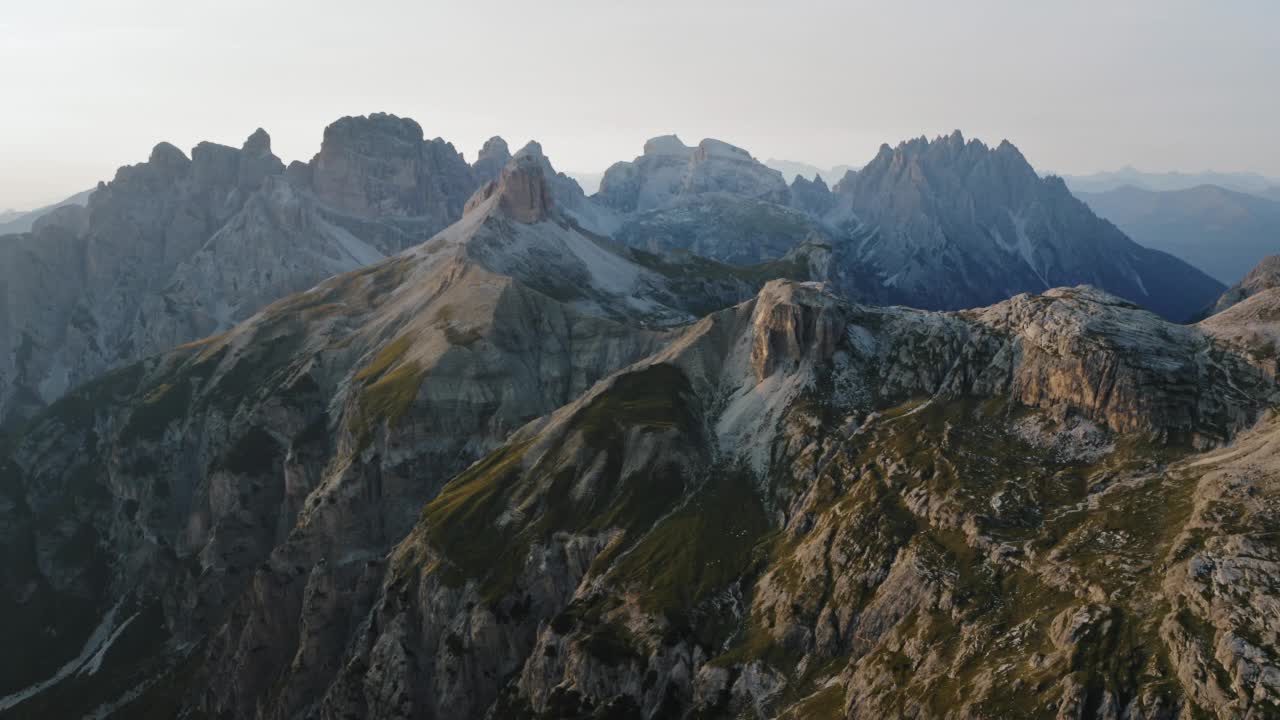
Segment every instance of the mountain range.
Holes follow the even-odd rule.
[[[1145,246],[1163,251],[1183,259],[1224,283],[1235,283],[1265,257],[1280,250],[1280,202],[1211,185],[1202,185],[1182,190],[1153,191],[1126,186],[1100,193],[1076,193],[1097,214],[1113,222],[1128,235]]]
[[[1118,170],[1082,175],[1062,175],[1063,179],[1074,192],[1100,193],[1128,186],[1155,192],[1186,190],[1205,185],[1216,186],[1233,191],[1274,198],[1280,190],[1280,179],[1267,177],[1257,173],[1241,172],[1168,172],[1162,173],[1146,172],[1127,166]]]
[[[512,157],[501,137],[487,143],[472,167],[443,139],[426,140],[418,123],[388,115],[343,118],[326,129],[320,152],[308,163],[284,164],[271,153],[269,136],[260,129],[239,149],[202,142],[188,157],[171,145],[160,143],[146,163],[125,168],[91,195],[87,208],[60,208],[28,233],[0,242],[4,283],[0,322],[0,426],[14,424],[106,369],[230,328],[268,303],[339,272],[364,266],[417,244],[459,218],[466,199]],[[598,193],[588,198],[572,178],[551,170],[557,200],[582,227],[650,253],[689,253],[738,266],[783,261],[805,263],[849,298],[944,309],[970,307],[1061,284],[1090,283],[1179,320],[1212,304],[1224,287],[1173,257],[1139,247],[1076,201],[1057,180],[1041,180],[1011,144],[994,149],[956,135],[932,141],[921,139],[883,150],[869,166],[833,187],[799,178],[791,184],[742,149],[711,139],[690,148],[673,136],[652,139],[638,158],[609,167]]]
[[[305,289],[334,274],[364,266],[418,244],[457,219],[478,182],[468,164],[444,140],[425,141],[418,124],[383,114],[362,118],[343,118],[326,129],[321,150],[310,163],[286,166],[271,153],[269,136],[259,129],[239,149],[203,142],[189,156],[165,142],[156,146],[147,162],[121,169],[111,182],[99,184],[85,207],[65,206],[37,220],[31,233],[0,238],[0,421],[16,422],[105,370],[226,329],[282,296]]]
[[[311,162],[283,165],[259,130],[240,149],[203,143],[187,155],[166,143],[92,192],[87,208],[64,208],[0,242],[0,335],[6,429],[0,441],[0,716],[11,717],[408,718],[815,718],[836,717],[1266,718],[1280,710],[1280,497],[1276,376],[1280,282],[1264,265],[1200,324],[1174,323],[1217,302],[1223,286],[1182,261],[1136,244],[1051,178],[1040,178],[1015,148],[952,136],[886,145],[868,166],[836,183],[783,176],[726,142],[653,138],[635,159],[612,165],[591,197],[532,143],[515,152],[493,137],[473,163],[408,119],[378,115],[338,119]]]

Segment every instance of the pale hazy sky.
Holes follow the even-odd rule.
[[[515,147],[536,137],[559,169],[589,171],[637,155],[646,137],[674,131],[689,143],[710,135],[744,146],[759,158],[778,157],[825,165],[866,162],[881,143],[957,129],[993,143],[1008,137],[1040,169],[1078,174],[1132,164],[1146,170],[1280,171],[1280,3],[1274,0],[1051,2],[831,2],[726,0],[537,1],[329,0],[0,0],[0,207],[25,208],[53,201],[111,177],[118,165],[142,161],[159,139],[187,150],[203,138],[237,146],[259,125],[271,132],[275,151],[285,160],[308,159],[318,148],[324,125],[343,115],[385,111],[416,118],[427,134],[451,140],[471,160],[485,138],[500,133]]]

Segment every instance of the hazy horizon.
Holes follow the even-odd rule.
[[[1280,177],[1280,144],[1271,142],[1280,96],[1269,88],[1280,73],[1280,56],[1271,47],[1280,7],[1256,0],[1211,5],[1192,2],[1078,3],[1056,8],[990,1],[958,7],[908,3],[891,6],[819,2],[789,4],[705,2],[694,8],[666,1],[638,7],[564,2],[552,5],[372,2],[362,14],[342,14],[335,3],[278,2],[264,9],[243,1],[175,7],[152,0],[132,0],[107,7],[81,0],[12,8],[0,24],[0,75],[17,111],[0,116],[0,209],[39,207],[111,178],[119,166],[143,161],[159,140],[187,151],[202,140],[237,146],[258,126],[272,134],[274,152],[287,161],[308,159],[318,150],[324,126],[344,115],[390,112],[418,120],[427,136],[450,140],[470,161],[486,138],[500,134],[515,148],[537,138],[559,170],[588,174],[638,154],[647,137],[675,132],[688,144],[712,136],[744,147],[754,155],[824,166],[867,163],[881,144],[960,131],[993,145],[1007,138],[1041,171],[1078,175],[1133,166],[1149,172],[1250,172]]]

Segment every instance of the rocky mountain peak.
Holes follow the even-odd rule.
[[[493,136],[484,143],[478,155],[478,159],[505,157],[509,158],[511,154],[509,151],[508,143],[500,136]]]
[[[934,175],[941,172],[964,175],[974,171],[978,166],[992,163],[997,154],[1007,162],[1013,159],[1016,171],[1024,176],[1035,177],[1035,172],[1014,146],[1005,141],[995,152],[979,139],[966,140],[960,131],[956,130],[952,134],[931,139],[923,135],[900,143],[895,147],[883,144],[875,158],[857,175],[871,177],[886,173],[909,173],[915,182],[932,180]]]
[[[269,135],[263,128],[259,127],[246,139],[242,147],[242,152],[249,155],[259,156],[271,154],[271,139]]]
[[[531,140],[517,152],[514,157],[532,157],[540,161],[546,158],[540,143],[535,140]]]
[[[825,215],[831,208],[834,202],[834,197],[829,187],[820,175],[815,175],[813,180],[809,180],[797,174],[790,187],[790,194],[792,207],[819,217]]]
[[[264,130],[258,127],[246,140],[242,147],[239,158],[238,183],[242,189],[251,190],[260,187],[266,177],[284,173],[285,167],[282,161],[272,153],[270,135]]]
[[[682,142],[676,134],[653,137],[644,143],[643,156],[651,157],[668,156],[686,157],[693,153],[693,149]]]
[[[466,212],[471,213],[487,201],[497,197],[495,207],[496,211],[518,222],[529,224],[541,222],[549,217],[556,204],[548,184],[544,165],[546,161],[537,143],[530,143],[515,156],[503,169],[497,180],[491,181],[475,193],[466,205]]]
[[[440,139],[425,141],[421,126],[411,119],[375,112],[369,116],[345,117],[326,127],[320,152],[311,161],[311,185],[316,194],[328,204],[357,215],[415,217],[431,219],[433,229],[441,229],[458,218],[467,199],[475,190],[477,181],[472,169],[452,145]]]
[[[157,170],[165,170],[175,173],[184,173],[191,162],[182,151],[170,143],[162,141],[155,146],[151,152],[147,163]]]
[[[506,215],[520,222],[532,224],[546,219],[556,204],[549,188],[542,164],[538,161],[543,158],[540,148],[536,143],[531,143],[537,152],[530,152],[530,145],[526,147],[504,170],[498,181],[499,206]]]
[[[1214,280],[1173,257],[1139,246],[1073,196],[1059,178],[1041,178],[1016,147],[1006,140],[994,149],[977,139],[965,139],[959,132],[930,140],[922,136],[882,150],[871,163],[835,186],[836,200],[825,220],[836,226],[857,226],[860,232],[878,234],[865,257],[876,268],[886,289],[880,300],[941,309],[979,306],[1022,292],[1039,292],[1058,285],[1093,284],[1180,322],[1210,303],[1218,292]]]
[[[501,136],[494,136],[487,140],[482,146],[472,167],[478,181],[484,183],[497,178],[512,157],[507,143]]]
[[[241,196],[236,202],[242,200],[244,196],[260,187],[266,177],[283,173],[285,168],[281,160],[272,154],[270,148],[270,136],[259,127],[245,142],[241,149],[210,142],[201,142],[192,150],[191,159],[192,178],[197,187],[209,189],[235,187],[240,190]]]

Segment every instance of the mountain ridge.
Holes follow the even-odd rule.
[[[208,693],[178,693],[169,703],[240,715],[268,704],[278,713],[407,717],[430,713],[560,716],[566,707],[784,714],[783,688],[794,688],[798,705],[839,677],[839,706],[858,712],[902,701],[881,686],[880,650],[921,632],[913,611],[988,634],[1005,621],[963,609],[951,572],[1019,572],[1009,532],[1066,532],[1072,543],[1106,535],[1088,516],[1070,515],[1064,530],[1053,511],[1088,500],[1083,489],[1033,500],[1029,516],[990,513],[1017,491],[1012,479],[984,485],[985,466],[953,465],[954,480],[933,482],[923,470],[932,455],[902,454],[899,434],[988,453],[991,442],[1013,442],[1029,470],[1050,476],[1077,461],[1141,485],[1151,460],[1130,453],[1127,436],[1171,444],[1172,461],[1246,433],[1276,390],[1266,374],[1195,328],[1171,325],[1123,300],[1086,288],[1060,289],[958,314],[852,305],[814,285],[772,281],[746,301],[667,331],[600,317],[607,304],[590,292],[559,300],[485,268],[500,262],[533,279],[543,273],[516,259],[528,246],[506,240],[522,220],[529,179],[542,165],[528,155],[503,172],[504,188],[480,192],[465,219],[420,248],[282,301],[223,336],[183,348],[57,403],[40,421],[39,434],[4,451],[25,507],[52,521],[8,524],[5,545],[21,559],[22,532],[44,533],[41,543],[70,548],[80,527],[96,527],[130,563],[108,563],[109,586],[133,591],[97,600],[97,610],[163,614],[171,636],[116,668],[160,666],[159,678],[191,666]],[[1137,619],[1152,611],[1116,592],[1151,565],[1096,577],[1069,552],[1049,564],[1043,580],[1014,579],[1020,588],[1054,587],[1034,632],[1050,633],[1067,619],[1093,629],[1109,611]],[[1140,702],[1149,709],[1186,693],[1211,707],[1227,707],[1197,668],[1209,667],[1188,627],[1142,643],[1188,643],[1172,663],[1183,683]],[[1059,639],[1038,697],[1071,706],[1089,701],[1068,659],[1083,640]],[[865,544],[869,557],[836,554],[837,575],[811,559],[831,534]],[[849,663],[811,680],[788,676],[787,654]],[[1140,687],[1088,665],[1083,677],[1107,697],[1136,696]],[[74,707],[82,680],[31,697],[46,708]],[[50,599],[42,582],[72,593],[85,576],[63,568],[37,582],[35,597]],[[1007,701],[1000,686],[970,686],[970,710]],[[193,459],[194,478],[160,492],[152,480]],[[1179,600],[1188,580],[1169,580],[1168,599],[1208,623],[1228,622]],[[777,561],[755,560],[746,550],[780,527]],[[62,482],[77,486],[86,503],[77,510],[50,505]],[[510,389],[490,397],[498,368],[531,370],[498,382]],[[1242,649],[1230,683],[1246,682],[1247,651]],[[561,227],[552,206],[529,226]],[[89,455],[75,452],[89,433],[103,433]],[[847,582],[869,582],[879,589],[868,598]],[[742,551],[724,547],[722,537],[744,538]],[[103,627],[134,637],[108,614]],[[1258,614],[1229,620],[1262,627]],[[567,356],[550,337],[577,344]],[[143,685],[143,702],[165,686]],[[1208,548],[1191,557],[1230,558]],[[737,508],[703,516],[695,508]],[[813,582],[836,590],[811,594]]]
[[[1200,185],[1188,189],[1156,192],[1125,186],[1100,194],[1076,193],[1100,215],[1110,220],[1141,244],[1173,254],[1204,270],[1221,282],[1232,284],[1238,281],[1262,258],[1275,251],[1280,233],[1280,203],[1260,197],[1211,185]]]
[[[16,236],[4,243],[8,313],[0,338],[7,362],[0,365],[0,423],[14,425],[79,383],[126,361],[220,331],[279,297],[305,288],[334,273],[369,264],[423,240],[461,216],[468,197],[512,157],[503,139],[490,138],[473,168],[445,140],[429,140],[414,120],[379,113],[340,119],[327,127],[321,149],[309,163],[293,162],[285,169],[270,151],[270,137],[259,128],[240,150],[204,142],[188,158],[171,144],[158,144],[148,164],[121,169],[113,183],[101,185],[87,211],[59,210],[43,220],[31,236]],[[972,187],[970,197],[987,219],[980,228],[956,219],[953,209],[926,199],[935,191],[884,173],[894,152],[929,152],[927,138],[882,150],[878,160],[833,188],[802,179],[788,187],[779,174],[736,147],[710,138],[691,148],[672,135],[652,139],[639,159],[614,165],[601,192],[588,198],[576,181],[546,165],[556,200],[583,228],[651,253],[691,253],[744,266],[822,257],[825,267],[812,270],[850,298],[940,308],[969,307],[1061,283],[1091,282],[1178,318],[1209,305],[1222,290],[1170,259],[1133,246],[1077,211],[1068,224],[1056,228],[1043,208],[994,208],[1000,185]],[[1010,144],[990,150],[979,143],[962,162],[980,162],[983,151],[1003,158],[1008,180],[1035,187],[1034,172]],[[1101,249],[1070,264],[1058,263],[1082,237]],[[105,279],[124,258],[138,259],[117,290]],[[54,279],[86,269],[103,276],[67,284]],[[1166,288],[1139,267],[1173,274]],[[941,232],[958,241],[935,253]],[[1017,221],[1044,227],[1026,237]],[[520,150],[545,158],[536,142]],[[945,190],[950,197],[966,191],[958,185]],[[1179,300],[1165,299],[1175,286]]]
[[[1205,184],[1220,186],[1234,191],[1258,195],[1264,195],[1277,184],[1275,179],[1251,172],[1220,172],[1214,171],[1192,172],[1146,172],[1127,166],[1115,171],[1107,171],[1083,175],[1063,175],[1064,179],[1073,190],[1095,193],[1108,191],[1128,184],[1149,191],[1173,191],[1182,190]]]

